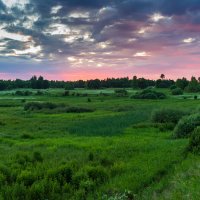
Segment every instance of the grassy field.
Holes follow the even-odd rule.
[[[13,90],[0,93],[0,189],[0,199],[31,199],[36,200],[53,199],[84,199],[161,199],[199,199],[200,194],[199,175],[200,157],[190,154],[186,154],[185,150],[188,144],[188,139],[172,139],[172,130],[166,130],[151,122],[151,114],[155,109],[164,108],[175,108],[192,113],[200,104],[199,100],[194,100],[194,94],[188,94],[172,97],[168,89],[160,90],[167,95],[167,99],[159,100],[146,100],[132,99],[128,98],[137,91],[128,88],[129,95],[125,97],[116,97],[113,89],[97,90],[89,90],[77,89],[70,92],[70,96],[63,96],[64,89],[49,89],[37,94],[37,91],[32,90],[33,94],[29,96],[17,96]],[[52,103],[60,106],[54,109],[24,110],[24,106],[30,102],[45,103]]]

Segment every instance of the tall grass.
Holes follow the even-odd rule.
[[[124,129],[131,125],[135,124],[148,119],[149,115],[149,113],[145,111],[136,111],[134,112],[130,112],[123,114],[105,117],[101,117],[88,119],[81,121],[72,123],[68,128],[69,133],[81,136],[109,136],[118,135],[123,133]]]

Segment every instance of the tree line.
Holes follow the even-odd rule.
[[[160,78],[156,80],[147,79],[143,78],[139,78],[135,75],[131,80],[129,77],[117,78],[109,78],[102,80],[98,79],[83,81],[85,80],[71,81],[63,81],[47,80],[45,79],[41,76],[38,77],[34,76],[30,78],[32,79],[26,80],[17,79],[15,80],[0,80],[0,90],[8,90],[20,88],[42,89],[55,88],[63,88],[67,90],[70,90],[76,88],[101,89],[99,88],[126,88],[143,89],[151,87],[162,88],[171,88],[176,87],[189,92],[199,92],[200,90],[200,78],[196,79],[198,78],[193,77],[189,80],[183,77],[176,80],[166,79],[164,74],[161,74]]]

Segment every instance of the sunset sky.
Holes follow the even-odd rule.
[[[42,75],[47,79],[67,80],[88,79],[112,77],[120,77],[137,75],[138,77],[153,78],[158,78],[162,72],[169,78],[200,76],[200,0],[0,0],[0,79],[13,79],[17,78],[28,79],[33,75]]]

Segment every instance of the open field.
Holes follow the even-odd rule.
[[[188,139],[172,139],[172,130],[164,129],[162,125],[151,122],[151,114],[155,109],[164,108],[175,108],[187,112],[193,113],[200,104],[200,100],[194,100],[194,94],[186,94],[179,96],[171,96],[169,89],[159,89],[167,95],[167,99],[157,100],[145,100],[128,98],[137,90],[127,89],[129,96],[121,97],[115,96],[113,89],[97,90],[88,90],[78,89],[70,91],[70,96],[63,96],[64,89],[47,89],[36,95],[37,91],[32,90],[33,94],[29,96],[16,96],[14,90],[0,93],[0,165],[0,199],[31,199],[35,200],[42,199],[122,199],[198,199],[200,194],[199,175],[200,157],[197,155],[187,154],[185,150],[188,144]],[[31,102],[44,103],[51,103],[60,106],[52,109],[47,108],[35,110],[33,108],[25,110],[24,106]]]

